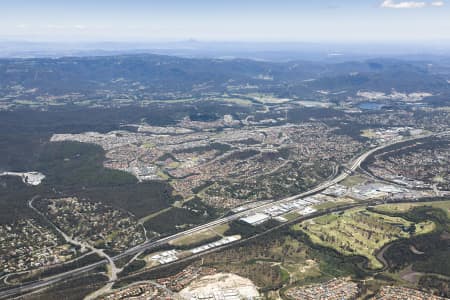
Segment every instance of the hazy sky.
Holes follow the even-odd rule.
[[[450,0],[420,0],[416,1],[388,0],[159,0],[5,0],[0,0],[0,39],[19,39],[47,41],[155,41],[195,39],[221,41],[291,41],[314,42],[377,41],[450,41]]]

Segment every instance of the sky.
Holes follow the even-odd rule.
[[[191,39],[206,41],[291,42],[429,42],[450,41],[450,0],[420,0],[416,1],[390,0],[157,0],[0,0],[0,39],[61,42],[94,41],[137,42],[166,41],[177,41]]]

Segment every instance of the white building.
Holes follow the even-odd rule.
[[[256,214],[245,217],[240,219],[242,221],[252,225],[256,225],[261,224],[268,220],[269,220],[270,217],[268,215],[261,213],[256,213]]]

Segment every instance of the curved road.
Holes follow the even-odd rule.
[[[396,144],[432,136],[448,135],[450,131],[440,133],[418,136],[413,138],[396,141],[374,148],[364,153],[354,160],[346,170],[333,179],[325,182],[306,192],[279,200],[272,201],[268,203],[219,219],[213,221],[179,233],[154,241],[149,241],[129,249],[116,256],[112,257],[113,261],[165,244],[170,241],[191,234],[222,224],[229,222],[259,211],[276,204],[280,204],[314,194],[324,190],[331,186],[340,182],[346,178],[359,167],[362,162],[375,152]],[[40,281],[30,283],[11,289],[0,291],[0,299],[8,298],[35,290],[40,289],[93,270],[99,266],[111,262],[106,259],[77,269],[76,269],[47,278]]]

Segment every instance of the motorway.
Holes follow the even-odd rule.
[[[363,162],[375,152],[396,144],[423,138],[433,136],[438,136],[449,133],[448,131],[443,133],[418,136],[412,138],[400,140],[385,144],[369,150],[358,157],[351,163],[349,167],[336,177],[319,185],[312,189],[297,195],[269,202],[262,205],[245,210],[223,218],[218,219],[202,225],[160,239],[155,241],[149,241],[129,249],[111,258],[115,261],[128,256],[150,249],[158,247],[178,238],[193,234],[203,230],[236,220],[251,214],[258,212],[276,204],[280,204],[308,196],[324,190],[333,185],[342,181],[358,168],[362,162]],[[109,263],[106,259],[98,262],[76,269],[59,274],[34,282],[0,292],[0,299],[10,298],[14,296],[33,291],[39,289],[44,288],[56,283],[79,275],[93,270],[99,266]]]

